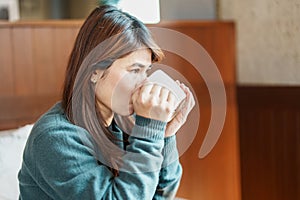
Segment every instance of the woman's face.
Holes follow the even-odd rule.
[[[111,114],[116,113],[123,116],[127,116],[133,114],[133,106],[132,102],[131,97],[135,89],[142,84],[142,83],[147,77],[147,72],[150,68],[152,63],[151,58],[151,51],[148,49],[141,49],[135,51],[124,57],[116,60],[106,72],[106,76],[99,78],[96,84],[96,99],[99,106],[101,110],[102,115],[107,117],[113,115]]]

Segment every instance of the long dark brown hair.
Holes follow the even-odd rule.
[[[76,39],[74,47],[71,53],[66,72],[62,100],[62,104],[65,114],[69,121],[76,125],[80,126],[87,130],[92,137],[96,145],[101,151],[105,160],[101,161],[107,164],[116,171],[117,167],[112,158],[117,155],[112,155],[111,145],[107,145],[108,140],[113,140],[114,138],[106,126],[103,118],[95,100],[95,86],[91,81],[91,76],[96,69],[104,70],[109,68],[116,59],[123,57],[140,48],[147,48],[151,50],[152,56],[152,62],[160,61],[163,57],[163,53],[153,40],[151,35],[145,25],[133,16],[121,11],[115,7],[106,5],[94,9],[83,24]]]

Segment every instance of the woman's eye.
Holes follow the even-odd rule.
[[[131,72],[135,73],[139,73],[140,71],[140,69],[138,68],[136,69],[132,69]]]

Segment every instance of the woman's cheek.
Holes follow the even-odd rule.
[[[136,88],[140,86],[140,85],[143,81],[143,79],[140,74],[129,73],[128,75],[124,77],[122,81],[122,85],[124,86],[123,90],[127,92],[126,93],[130,95],[130,99],[132,95]]]
[[[118,110],[123,109],[124,109],[128,110],[129,109],[124,107],[128,107],[132,102],[131,101],[132,91],[133,91],[135,87],[135,83],[131,76],[127,75],[125,76],[123,76],[121,80],[118,81],[112,92],[112,97],[111,99],[112,103],[112,107]]]

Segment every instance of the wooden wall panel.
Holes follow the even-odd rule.
[[[62,91],[62,86],[65,76],[65,71],[72,48],[73,48],[75,39],[77,35],[78,29],[61,27],[56,27],[54,30],[54,47],[55,51],[53,52],[54,54],[54,58],[53,62],[55,71],[55,74],[57,74],[56,78],[57,80],[54,85],[56,89],[56,93],[61,93]]]
[[[55,94],[56,90],[57,77],[57,73],[56,69],[54,65],[55,64],[54,59],[55,61],[54,53],[55,49],[54,48],[54,30],[51,28],[40,27],[32,28],[33,39],[32,43],[33,47],[33,54],[34,64],[36,79],[35,85],[36,89],[36,95],[44,95]]]
[[[211,111],[211,101],[206,84],[214,85],[216,80],[208,78],[208,83],[204,83],[203,79],[191,64],[179,56],[168,52],[165,59],[162,63],[172,67],[179,71],[191,83],[199,102],[200,112],[200,124],[197,135],[189,149],[185,152],[181,158],[181,162],[184,169],[184,175],[182,179],[182,183],[179,189],[178,195],[188,199],[204,199],[208,200],[227,199],[240,199],[240,176],[238,136],[237,123],[238,123],[236,105],[235,78],[235,42],[234,28],[233,24],[220,24],[220,26],[208,26],[195,27],[189,24],[178,24],[163,26],[183,33],[190,37],[200,44],[215,61],[225,84],[227,94],[227,115],[223,131],[218,142],[211,153],[205,159],[198,159],[198,153],[210,123]],[[189,52],[191,56],[200,57],[200,64],[207,64],[201,61],[203,55],[199,55],[198,52]],[[189,49],[189,47],[181,41],[172,41],[180,44],[182,49]],[[194,119],[191,115],[188,120],[194,121]],[[184,139],[180,137],[179,141]],[[189,132],[185,131],[186,135]]]
[[[179,32],[183,33],[194,40],[209,53],[210,52],[211,52],[213,48],[212,41],[213,38],[211,37],[213,30],[210,28],[205,27],[201,28],[199,27],[195,28],[191,27],[179,27],[174,30],[180,31]],[[201,73],[199,77],[198,73],[190,63],[184,62],[186,63],[180,62],[182,69],[180,72],[185,74],[184,75],[187,77],[192,77],[196,75],[197,77],[197,83],[199,80],[203,81]],[[199,55],[198,52],[189,52],[190,55],[194,57],[201,57],[204,55]],[[183,49],[189,49],[189,48],[186,44],[182,43],[181,44]],[[180,63],[174,63],[175,66],[179,64]],[[198,64],[202,64],[202,62],[198,62]],[[178,41],[176,42],[180,42],[182,41]],[[172,59],[172,56],[171,58],[168,59]]]
[[[14,82],[13,73],[14,73],[12,65],[13,65],[13,51],[11,43],[12,39],[11,29],[9,28],[3,28],[1,29],[0,30],[0,75],[0,80],[6,80],[1,82],[0,87],[0,94],[3,95],[13,95],[14,93]]]
[[[234,24],[230,23],[226,24],[223,24],[219,26],[214,27],[214,30],[212,38],[214,38],[213,43],[214,48],[211,53],[211,57],[212,56],[214,61],[218,67],[222,76],[223,80],[226,84],[235,85],[236,83],[236,68],[235,64],[236,60],[234,59],[236,54],[235,37],[235,33]]]
[[[29,27],[13,27],[12,30],[12,34],[13,62],[14,76],[15,90],[15,94],[23,96],[26,95],[34,95],[36,92],[35,88],[36,80],[36,73],[34,65],[33,57],[33,53],[32,48],[33,50],[32,35],[32,29]]]
[[[300,199],[300,170],[299,172],[300,163],[300,105],[299,101],[300,97],[300,87],[268,87],[242,86],[238,88],[238,99],[240,127],[241,166],[242,182],[242,200],[263,200],[267,199],[278,200]]]
[[[228,102],[227,107],[227,116],[223,130],[218,142],[208,156],[203,159],[199,159],[198,154],[210,122],[211,112],[209,98],[209,94],[201,87],[195,87],[194,89],[201,92],[197,95],[200,102],[200,112],[201,112],[199,129],[196,137],[192,145],[185,154],[180,158],[183,165],[185,174],[182,179],[182,184],[179,191],[179,195],[191,199],[196,199],[200,198],[213,200],[222,199],[239,199],[240,191],[239,193],[240,188],[239,181],[240,177],[239,172],[239,148],[237,144],[238,138],[237,133],[237,127],[235,123],[231,123],[237,121],[237,112],[234,104]],[[227,90],[227,94],[231,96],[232,89],[231,91],[229,87]],[[188,119],[193,121],[193,118]]]

